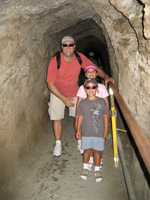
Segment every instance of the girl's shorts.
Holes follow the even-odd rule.
[[[91,149],[91,148],[98,151],[103,151],[104,149],[104,143],[105,139],[98,137],[82,137],[81,142],[81,148],[85,150],[86,149]]]

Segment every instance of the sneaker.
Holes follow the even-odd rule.
[[[96,182],[98,182],[102,181],[102,176],[100,171],[95,171],[95,178]]]
[[[54,147],[53,156],[56,157],[60,157],[61,155],[61,149],[62,151],[61,146],[56,146]]]
[[[103,159],[101,159],[100,166],[100,171],[102,171],[103,165]]]
[[[80,151],[81,147],[81,143],[77,144],[77,150]]]
[[[93,167],[93,163],[90,161],[89,160],[88,166],[88,170],[91,171]]]
[[[83,169],[81,175],[80,176],[83,180],[87,180],[88,172],[88,170],[87,169]]]
[[[83,155],[84,151],[83,149],[80,149],[80,154]]]
[[[81,143],[77,145],[77,150],[79,150],[81,155],[83,155],[84,151],[85,150],[81,149]]]

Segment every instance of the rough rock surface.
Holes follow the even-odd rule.
[[[135,0],[100,0],[76,0],[59,0],[55,1],[45,0],[32,0],[34,1],[24,0],[20,1],[16,0],[6,0],[0,2],[0,100],[0,111],[1,115],[0,122],[0,158],[1,162],[0,167],[0,181],[3,186],[7,185],[12,178],[15,170],[19,165],[19,157],[30,149],[38,140],[44,131],[46,122],[48,120],[47,109],[47,103],[49,99],[49,92],[45,85],[46,73],[48,62],[56,51],[60,49],[60,42],[62,37],[67,34],[73,36],[77,45],[77,50],[84,53],[91,44],[99,51],[104,58],[105,69],[115,80],[120,93],[124,99],[149,141],[150,141],[150,107],[149,109],[150,101],[150,0],[139,1]],[[144,193],[148,187],[140,169],[136,169],[135,165],[137,161],[135,156],[134,158],[133,169],[141,176],[144,183],[137,191]],[[135,183],[139,180],[139,176],[135,176]]]

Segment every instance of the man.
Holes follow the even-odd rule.
[[[61,147],[61,142],[62,124],[61,120],[64,118],[64,114],[65,106],[69,107],[69,116],[71,116],[75,117],[76,103],[77,99],[76,95],[79,87],[78,84],[78,76],[80,72],[81,66],[83,69],[88,65],[93,64],[90,60],[80,53],[78,53],[80,56],[82,60],[82,65],[80,65],[74,53],[75,49],[75,44],[74,39],[70,36],[65,36],[62,40],[61,45],[62,51],[60,55],[61,65],[59,69],[57,69],[57,63],[56,56],[51,60],[48,67],[47,78],[48,87],[50,91],[50,98],[49,107],[48,111],[50,116],[50,119],[53,120],[53,127],[56,143],[53,153],[53,155],[57,157],[61,155],[62,148]],[[98,76],[104,78],[106,83],[109,81],[114,82],[113,78],[109,77],[100,69],[98,69]]]
[[[93,52],[89,52],[89,58],[95,65],[99,67],[99,65],[97,61],[94,57],[94,53]]]

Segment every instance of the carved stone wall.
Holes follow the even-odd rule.
[[[35,0],[31,1],[27,0],[17,1],[6,0],[0,2],[0,98],[0,139],[0,159],[1,161],[0,168],[1,176],[0,178],[2,186],[8,184],[14,173],[16,167],[19,167],[19,158],[23,153],[27,153],[30,148],[36,143],[45,130],[46,122],[49,118],[47,112],[47,105],[49,98],[49,92],[46,86],[46,74],[48,62],[56,51],[60,49],[60,44],[61,38],[65,35],[70,35],[74,37],[75,41],[84,41],[82,45],[77,45],[79,51],[84,51],[90,43],[89,36],[96,38],[108,55],[110,73],[115,80],[120,93],[150,142],[150,107],[149,109],[150,101],[150,0],[145,0],[141,1],[135,0],[82,0],[59,0],[55,1],[45,0]],[[140,169],[136,169],[142,178],[145,185],[145,193],[147,194],[148,187]],[[137,195],[144,194],[142,185],[138,190]],[[136,182],[136,176],[134,180]]]

